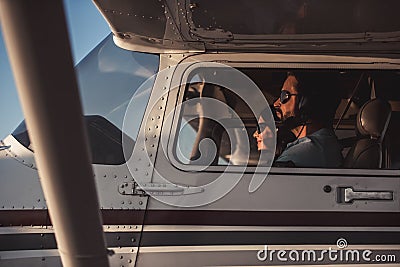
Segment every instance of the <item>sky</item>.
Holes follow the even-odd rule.
[[[64,0],[64,3],[74,62],[76,64],[83,58],[102,40],[110,33],[109,27],[91,0]],[[5,137],[13,131],[23,119],[22,109],[21,108],[6,50],[2,34],[0,29],[0,140]]]

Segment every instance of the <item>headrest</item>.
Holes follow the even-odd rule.
[[[363,105],[359,111],[357,117],[357,128],[360,134],[365,136],[369,136],[374,139],[378,139],[384,136],[390,120],[391,114],[391,108],[390,104],[386,101],[381,99],[376,98],[370,100]]]

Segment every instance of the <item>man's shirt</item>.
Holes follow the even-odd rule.
[[[296,167],[310,167],[333,168],[339,167],[342,165],[343,157],[341,153],[341,147],[332,129],[323,128],[311,134],[287,144],[286,148],[281,155],[277,158],[276,162],[285,162],[292,161]]]

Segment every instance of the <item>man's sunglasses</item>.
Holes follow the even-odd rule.
[[[282,90],[280,96],[280,100],[281,104],[285,104],[286,103],[290,100],[291,96],[299,95],[297,94],[293,94],[286,90]]]

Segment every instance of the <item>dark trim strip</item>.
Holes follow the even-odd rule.
[[[327,212],[305,211],[233,211],[211,210],[106,210],[102,210],[103,222],[104,225],[142,225],[143,219],[146,225],[180,225],[235,226],[300,226],[359,227],[400,227],[400,212]],[[47,210],[2,210],[0,213],[0,226],[46,226],[51,225]]]
[[[148,210],[146,214],[145,225],[202,225],[233,226],[309,226],[352,227],[400,227],[400,212],[343,212],[327,212],[305,211],[239,211],[193,210]]]
[[[141,239],[140,246],[190,246],[213,245],[304,245],[327,245],[332,247],[336,247],[336,243],[339,238],[345,238],[349,245],[400,245],[400,232],[374,232],[366,231],[360,232],[338,231],[323,232],[323,231],[314,232],[304,231],[289,232],[279,231],[274,232],[250,231],[231,231],[223,232],[213,231],[191,232],[183,232],[177,231],[175,232],[143,232]]]
[[[51,249],[57,249],[57,245],[54,233],[31,233],[27,234],[0,234],[0,251],[30,250]],[[140,233],[134,232],[104,232],[105,236],[107,247],[137,247]]]
[[[142,225],[143,223],[145,214],[145,210],[101,210],[104,225]]]
[[[0,210],[0,226],[46,226],[51,225],[49,215],[47,209],[41,210]]]
[[[292,232],[278,231],[274,232],[268,231],[264,232],[260,231],[228,231],[224,232],[212,231],[178,231],[158,232],[143,232],[140,243],[140,247],[163,246],[201,246],[230,245],[323,245],[335,247],[338,239],[342,238],[346,239],[349,245],[400,245],[400,232],[381,232],[365,231],[359,232],[341,231],[319,232],[301,231],[290,231]],[[28,234],[4,234],[0,235],[0,251],[30,250],[51,249],[57,249],[57,245],[54,233],[30,233]],[[140,233],[134,232],[105,232],[107,247],[137,247]]]
[[[48,212],[48,210],[0,210],[0,227],[3,226],[48,226],[52,225]],[[145,211],[143,210],[101,210],[104,225],[142,225]]]

